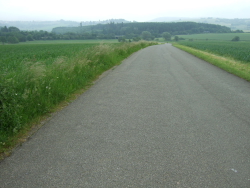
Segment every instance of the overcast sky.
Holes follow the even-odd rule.
[[[58,0],[44,0],[40,1],[28,0],[0,0],[0,20],[9,21],[53,21],[62,19],[76,21],[91,21],[123,18],[129,21],[148,21],[160,17],[209,17],[232,18],[250,18],[250,0],[205,0],[201,1],[195,0],[158,0],[146,1],[126,0],[122,1],[116,0],[70,0],[66,1]]]

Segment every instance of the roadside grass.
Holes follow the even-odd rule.
[[[196,49],[186,46],[177,43],[173,43],[173,47],[174,46],[191,54],[212,64],[226,71],[235,75],[248,81],[250,81],[250,64],[248,63],[247,63],[227,57],[223,57],[212,53]]]
[[[0,53],[5,54],[7,49],[8,53],[0,62],[1,68],[0,73],[0,157],[9,154],[10,149],[14,147],[17,143],[26,139],[22,139],[35,123],[35,126],[41,120],[44,115],[49,114],[55,109],[65,105],[62,102],[66,101],[88,88],[97,77],[105,71],[118,64],[134,52],[151,45],[157,44],[153,42],[140,41],[140,42],[125,43],[93,44],[85,46],[85,44],[78,45],[72,44],[54,45],[46,44],[19,45],[7,46],[0,48]]]
[[[232,42],[234,41],[179,41],[178,43],[181,45],[187,46],[193,48],[204,51],[214,54],[235,59],[236,60],[241,61],[245,63],[250,63],[250,42],[244,41]]]

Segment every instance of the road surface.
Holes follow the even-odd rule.
[[[232,188],[250,188],[250,83],[232,75],[168,44],[147,47],[134,54],[125,60],[121,65],[110,71],[75,101],[58,113],[25,143],[14,151],[12,155],[0,163],[0,188],[77,187],[95,188],[100,187],[151,187],[184,188],[188,187],[197,188],[213,187]]]

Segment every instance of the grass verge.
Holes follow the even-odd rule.
[[[199,50],[189,47],[181,45],[177,43],[173,43],[173,47],[174,46],[191,54],[212,64],[226,71],[235,75],[248,81],[250,81],[250,64],[248,63],[246,63],[232,59],[233,58],[224,57],[210,53]]]
[[[25,58],[7,62],[8,58],[6,58],[6,62],[0,62],[6,65],[0,74],[0,158],[10,154],[10,151],[16,144],[25,140],[24,138],[28,133],[32,126],[37,124],[40,121],[48,117],[47,115],[60,107],[65,105],[65,101],[80,93],[85,89],[90,86],[93,81],[101,74],[105,71],[118,64],[134,52],[151,45],[157,44],[156,43],[141,41],[139,42],[95,45],[76,52],[71,45],[73,55],[60,55],[52,58],[50,54],[47,59],[44,54],[40,54],[39,58]],[[34,50],[34,57],[38,53]]]

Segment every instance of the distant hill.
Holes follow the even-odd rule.
[[[200,23],[190,22],[177,22],[169,23],[159,22],[161,23],[155,22],[141,22],[121,23],[117,23],[111,22],[107,24],[99,24],[91,26],[73,27],[57,27],[52,30],[52,32],[57,34],[76,33],[80,34],[87,33],[95,34],[100,35],[105,35],[109,37],[120,36],[126,36],[126,38],[129,38],[140,35],[143,31],[147,31],[151,33],[155,37],[160,37],[163,32],[168,32],[173,35],[184,34],[212,33],[230,33],[231,31],[229,27],[219,25],[211,24]]]
[[[11,27],[13,26],[18,28],[21,30],[30,31],[35,30],[39,31],[42,30],[51,32],[53,28],[58,27],[77,27],[81,25],[84,26],[102,24],[106,24],[111,22],[118,23],[129,23],[129,21],[122,19],[108,19],[110,20],[106,20],[100,21],[102,20],[96,21],[81,21],[83,22],[69,21],[62,20],[56,21],[1,21],[0,19],[0,27],[5,27],[3,26]]]
[[[38,30],[36,31],[42,30],[51,32],[54,27],[58,27],[62,26],[67,27],[75,27],[80,25],[80,23],[79,22],[71,21],[60,20],[58,21],[0,21],[0,26],[5,26],[9,27],[13,26],[18,28],[21,30],[29,31],[34,30]]]
[[[61,20],[55,21],[4,21],[0,20],[0,27],[4,27],[5,26],[9,27],[13,26],[19,28],[20,30],[27,31],[38,30],[36,31],[42,30],[52,32],[53,28],[62,27],[77,27],[82,25],[83,26],[88,26],[100,24],[107,24],[112,22],[115,23],[131,23],[131,22],[124,19],[107,19],[109,20],[89,21],[84,21],[80,22],[72,21]],[[191,22],[202,23],[215,24],[224,26],[228,27],[232,30],[242,30],[248,32],[250,32],[250,18],[246,19],[236,19],[216,18],[210,17],[202,18],[198,18],[176,17],[161,17],[148,21],[149,22]]]
[[[164,22],[143,22],[119,23],[111,22],[106,24],[88,25],[84,26],[82,22],[79,26],[71,27],[57,27],[52,30],[52,32],[48,32],[43,30],[35,31],[25,31],[21,30],[16,27],[0,27],[0,41],[2,44],[7,43],[14,43],[30,41],[37,40],[71,40],[78,39],[76,40],[97,39],[118,39],[118,41],[126,41],[126,39],[137,41],[141,39],[148,40],[152,40],[160,38],[164,35],[169,36],[193,34],[208,33],[232,33],[231,29],[225,26],[211,24],[191,22],[174,22],[170,23]]]
[[[216,24],[229,27],[232,30],[237,30],[250,31],[250,18],[246,19],[241,19],[235,18],[235,19],[217,18],[210,17],[202,18],[196,18],[178,17],[159,17],[161,18],[156,18],[152,20],[149,21],[152,22],[183,22],[190,21],[200,23]]]

